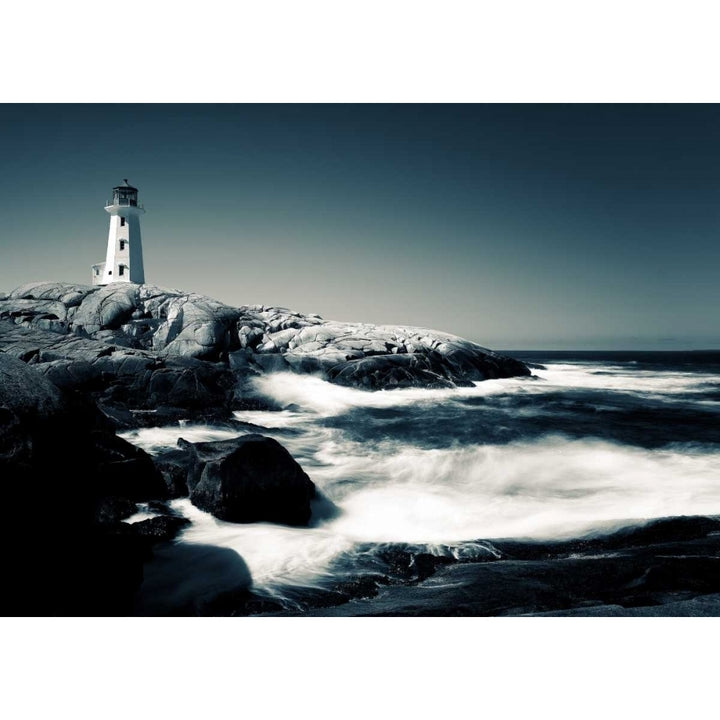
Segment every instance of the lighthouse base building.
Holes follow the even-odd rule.
[[[146,212],[138,203],[138,189],[129,185],[126,178],[123,185],[113,188],[112,201],[104,207],[110,216],[109,230],[105,262],[92,265],[92,285],[104,285],[115,282],[145,283],[140,223],[140,216]]]

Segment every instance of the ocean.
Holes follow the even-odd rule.
[[[223,522],[192,506],[187,498],[171,502],[174,510],[192,520],[175,545],[160,552],[147,567],[143,606],[149,612],[191,604],[201,613],[203,604],[243,582],[260,609],[298,612],[368,593],[367,588],[419,581],[432,573],[433,562],[482,563],[500,558],[502,541],[556,542],[597,537],[658,518],[720,515],[720,352],[508,352],[532,366],[533,377],[483,381],[468,389],[409,389],[371,392],[334,385],[314,376],[285,373],[257,377],[254,390],[277,409],[235,412],[236,424],[213,426],[192,423],[127,431],[122,436],[153,454],[175,447],[179,437],[194,442],[224,439],[248,432],[260,432],[282,442],[320,490],[309,528]]]

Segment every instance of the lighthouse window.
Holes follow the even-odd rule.
[[[120,251],[123,251],[125,248],[125,240],[120,240]]]
[[[125,267],[124,265],[119,265],[119,275],[122,276],[124,275]]]
[[[121,217],[120,221],[120,225],[123,226],[125,225],[125,221],[126,221],[125,217]]]

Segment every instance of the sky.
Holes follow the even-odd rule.
[[[370,105],[201,105],[24,105],[0,104],[0,292],[37,279],[90,283],[90,265],[104,260],[109,218],[103,208],[113,186],[128,178],[148,212],[141,218],[146,282],[209,295],[232,305],[277,305],[335,320],[417,325],[455,333],[495,349],[703,349],[720,347],[720,105],[694,105]]]

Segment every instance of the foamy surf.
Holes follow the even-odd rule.
[[[715,515],[720,513],[720,447],[708,422],[692,426],[696,400],[688,400],[690,411],[663,428],[663,410],[712,385],[714,376],[698,372],[651,372],[611,364],[557,363],[535,371],[537,377],[486,381],[469,388],[433,390],[413,389],[371,392],[333,385],[316,377],[285,373],[260,377],[255,381],[256,391],[286,410],[237,412],[236,419],[262,426],[264,433],[279,440],[304,467],[322,494],[340,510],[332,517],[315,519],[309,528],[292,528],[264,523],[241,525],[222,522],[192,506],[188,500],[175,501],[175,507],[193,522],[181,537],[182,544],[230,549],[246,562],[255,591],[286,599],[288,587],[322,587],[353,575],[368,558],[368,548],[410,543],[417,551],[457,558],[492,556],[492,542],[501,539],[558,540],[607,532],[632,522],[678,515]],[[125,437],[153,453],[174,447],[179,436],[194,442],[229,438],[242,432],[230,429],[190,425],[129,431]],[[616,435],[626,441],[603,438],[609,423],[619,423]],[[636,417],[650,401],[657,420]],[[643,436],[660,429],[661,437],[652,436],[655,447],[643,447]],[[571,436],[556,429],[577,427],[591,435]],[[509,430],[508,442],[493,439],[505,429]],[[711,404],[709,417],[718,418],[718,404]]]
[[[720,486],[717,482],[720,453],[647,451],[600,441],[575,441],[554,437],[538,442],[439,450],[382,446],[368,455],[359,444],[333,441],[318,449],[317,464],[312,476],[321,492],[339,507],[340,515],[311,528],[292,528],[264,523],[244,525],[223,522],[193,507],[188,500],[175,501],[175,507],[194,523],[183,535],[183,541],[234,549],[247,563],[256,589],[277,593],[283,585],[321,586],[336,559],[352,554],[354,548],[370,543],[412,543],[430,548],[501,538],[556,540],[609,531],[632,521],[673,515],[712,514],[720,512]]]
[[[706,383],[718,380],[714,374],[687,373],[635,370],[631,367],[582,364],[548,364],[544,369],[533,369],[533,377],[494,379],[474,383],[473,387],[442,389],[407,388],[372,392],[333,384],[316,376],[281,373],[260,376],[252,381],[256,392],[284,408],[298,408],[324,416],[340,414],[355,408],[393,408],[423,404],[435,404],[458,399],[524,394],[539,395],[546,394],[552,389],[583,389],[630,393],[659,397],[702,391]],[[242,413],[239,417],[252,421],[253,413]],[[299,417],[294,413],[294,421]]]

